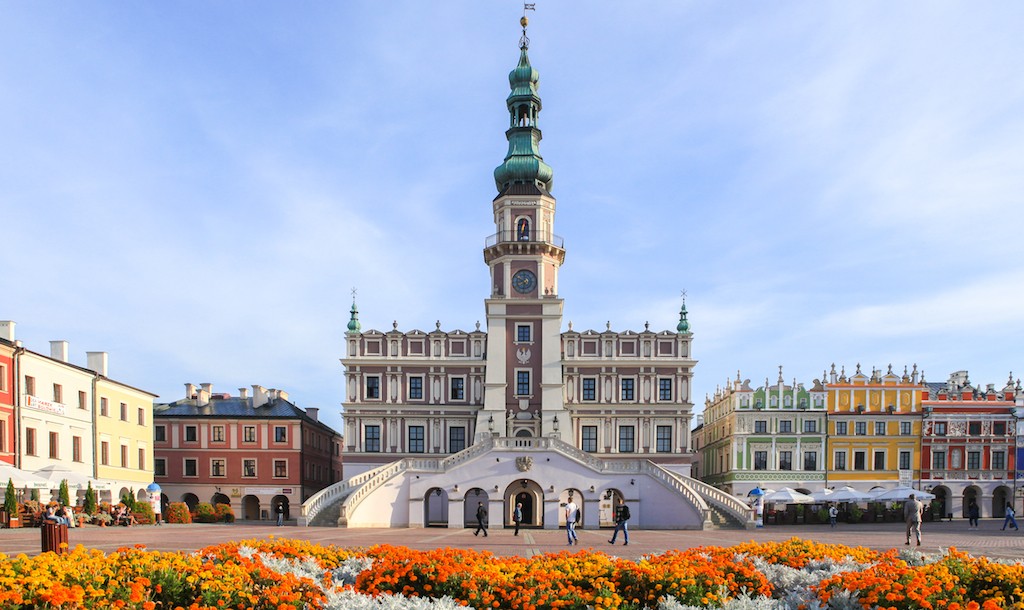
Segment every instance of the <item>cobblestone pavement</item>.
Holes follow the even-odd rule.
[[[901,547],[905,541],[903,523],[863,524],[840,524],[834,529],[826,525],[771,526],[754,530],[631,530],[629,546],[623,546],[621,536],[614,547],[609,544],[610,530],[578,529],[579,545],[568,547],[564,530],[522,529],[518,537],[510,529],[492,528],[488,537],[474,537],[472,529],[418,528],[370,529],[302,528],[287,524],[281,527],[259,523],[117,527],[88,526],[69,530],[70,543],[109,552],[125,546],[141,545],[154,550],[194,550],[221,542],[264,538],[272,536],[301,539],[349,547],[365,547],[377,544],[401,545],[419,549],[446,547],[486,550],[496,554],[528,556],[564,551],[595,550],[633,559],[644,555],[699,546],[726,546],[749,541],[779,541],[797,537],[821,542],[861,546],[882,550]],[[922,551],[933,552],[953,547],[971,554],[1000,558],[1024,559],[1024,532],[1001,530],[1002,520],[983,520],[978,530],[969,529],[966,521],[924,523]],[[2,529],[0,533],[0,552],[8,555],[40,553],[41,548],[40,529]]]

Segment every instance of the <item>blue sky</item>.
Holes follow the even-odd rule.
[[[186,383],[213,382],[215,392],[256,384],[288,390],[300,407],[320,407],[323,419],[340,430],[343,338],[354,286],[364,328],[470,329],[483,318],[488,278],[481,251],[492,226],[493,171],[505,154],[507,74],[517,62],[521,3],[505,1],[199,2],[12,2],[0,1],[0,219],[5,249],[0,319],[14,319],[26,347],[47,354],[49,339],[69,340],[73,362],[85,365],[85,351],[109,351],[111,377],[175,400]],[[738,371],[756,385],[779,374],[809,383],[831,364],[869,368],[918,364],[933,382],[966,368],[975,382],[1000,384],[1024,371],[1024,241],[1021,236],[1024,184],[1024,4],[1017,2],[539,2],[530,17],[531,61],[540,74],[542,153],[555,172],[556,232],[565,238],[567,257],[559,279],[566,319],[577,329],[673,329],[684,288],[694,336],[696,405]]]

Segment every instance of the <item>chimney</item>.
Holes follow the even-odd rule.
[[[254,384],[252,387],[253,392],[252,401],[252,407],[258,407],[262,406],[268,402],[267,390],[259,385]]]
[[[64,362],[68,362],[68,353],[69,345],[67,341],[63,340],[59,340],[55,341],[50,341],[51,351],[51,358]]]
[[[198,399],[197,406],[205,406],[209,404],[211,396],[212,384],[210,383],[204,383],[200,385],[200,389],[198,393]]]
[[[313,420],[318,422],[318,414],[319,408],[306,408],[305,410],[307,415]]]
[[[0,339],[4,339],[12,343],[15,341],[15,331],[16,323],[13,321],[0,321]]]
[[[243,387],[238,389],[239,393],[239,398],[242,400],[246,400],[248,396],[248,388]]]
[[[185,399],[188,400],[192,399],[196,393],[196,386],[191,383],[185,383],[186,393]]]
[[[278,398],[287,401],[289,400],[289,393],[283,390],[278,390],[277,393]]]
[[[86,352],[87,358],[87,368],[94,371],[104,377],[108,376],[108,352]]]

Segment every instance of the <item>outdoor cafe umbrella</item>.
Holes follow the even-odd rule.
[[[764,498],[764,503],[787,504],[807,504],[817,502],[810,495],[804,494],[791,488],[785,487],[777,491],[766,494]]]
[[[34,474],[48,482],[48,488],[54,489],[58,488],[62,481],[66,480],[68,485],[69,489],[86,489],[91,479],[89,476],[68,469],[58,465],[50,465],[40,469]]]
[[[813,492],[809,495],[818,502],[831,501],[831,495],[835,492],[831,489],[825,488],[824,489]]]
[[[46,489],[49,483],[43,478],[32,473],[17,468],[7,464],[0,464],[0,481],[5,487],[8,480],[12,481],[15,488],[20,489],[28,488],[35,489]]]
[[[916,499],[921,500],[931,500],[935,498],[935,495],[924,491],[914,489],[910,487],[898,487],[890,490],[883,490],[875,494],[871,498],[872,501],[880,502],[889,501],[904,501],[908,500],[911,494],[915,495]]]
[[[828,497],[828,501],[833,502],[857,502],[873,500],[875,499],[873,495],[866,492],[862,492],[848,486],[836,490]]]

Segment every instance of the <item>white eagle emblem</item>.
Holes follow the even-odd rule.
[[[530,349],[525,347],[522,347],[517,350],[516,355],[518,360],[520,364],[527,364],[530,360],[532,353]]]
[[[523,456],[521,457],[517,457],[515,462],[516,466],[519,471],[524,472],[528,471],[532,468],[533,462],[533,458],[529,456]]]

